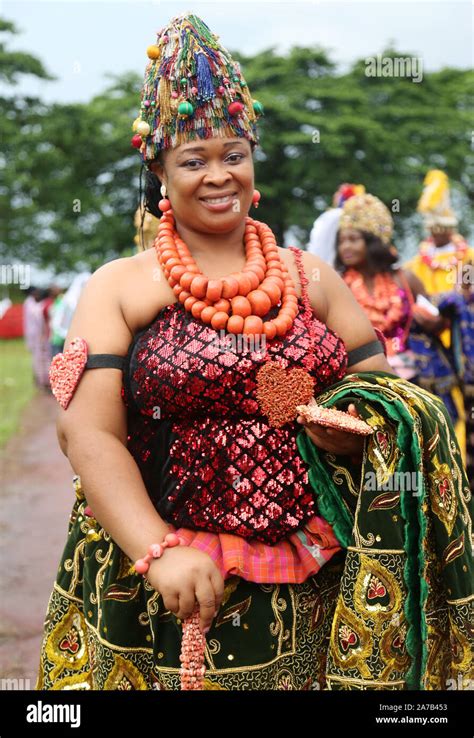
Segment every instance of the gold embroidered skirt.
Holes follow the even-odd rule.
[[[85,689],[180,690],[179,661],[182,633],[180,621],[164,606],[162,598],[141,576],[130,572],[131,562],[98,524],[91,528],[91,519],[84,516],[84,504],[80,481],[76,478],[76,499],[69,525],[69,535],[47,610],[36,690]],[[205,690],[314,690],[327,688],[325,675],[328,644],[346,551],[340,551],[314,576],[299,584],[260,584],[247,581],[237,576],[226,579],[224,600],[207,636]]]

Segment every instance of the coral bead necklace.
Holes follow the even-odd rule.
[[[298,310],[296,290],[286,267],[281,261],[274,235],[267,225],[247,216],[245,231],[246,264],[241,272],[236,272],[219,279],[209,279],[200,271],[187,246],[176,231],[172,211],[168,210],[160,220],[155,246],[160,263],[166,276],[178,299],[193,316],[212,326],[215,330],[224,329],[233,334],[254,335],[264,335],[269,339],[285,334],[292,326]],[[262,318],[274,306],[279,304],[280,300],[282,304],[277,317],[264,322]]]
[[[361,273],[352,268],[345,271],[343,278],[368,316],[374,326],[385,333],[401,323],[404,312],[404,307],[400,292],[400,288],[391,273],[379,273],[374,276],[374,289],[373,296],[369,291]]]
[[[467,242],[458,234],[453,234],[450,239],[455,248],[455,252],[451,254],[447,255],[446,259],[436,257],[436,247],[433,238],[429,238],[421,243],[420,250],[421,261],[433,270],[440,269],[449,272],[460,263],[464,262],[468,248]]]
[[[265,223],[246,217],[244,241],[246,254],[246,263],[242,271],[233,273],[220,279],[209,279],[200,270],[186,245],[177,232],[172,210],[168,208],[161,217],[154,246],[162,269],[179,302],[195,317],[216,330],[225,329],[230,333],[251,336],[263,335],[265,346],[264,360],[256,375],[257,383],[256,397],[262,413],[268,417],[270,425],[278,427],[296,418],[296,405],[308,403],[312,397],[315,381],[309,372],[299,367],[287,373],[281,363],[269,358],[266,341],[286,334],[292,328],[299,309],[296,288],[286,266],[281,259],[273,232]],[[305,291],[306,277],[302,284],[305,315],[312,344],[301,363],[309,370],[313,366],[315,342],[311,306]],[[265,321],[261,320],[275,306],[280,306],[277,316]]]

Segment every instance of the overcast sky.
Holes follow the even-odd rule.
[[[409,2],[402,0],[347,1],[261,2],[254,0],[247,2],[170,2],[123,0],[88,1],[0,0],[0,15],[16,23],[20,32],[8,48],[28,51],[39,58],[50,73],[58,77],[57,82],[22,82],[20,91],[38,94],[45,101],[86,101],[106,87],[105,73],[131,71],[143,74],[147,61],[145,48],[156,40],[156,32],[175,15],[189,10],[199,15],[219,37],[224,47],[250,55],[272,45],[282,52],[294,45],[320,45],[332,51],[333,59],[343,66],[356,59],[376,55],[392,40],[402,53],[420,56],[425,70],[439,69],[444,66],[467,68],[472,67],[473,55],[472,3],[462,0]]]

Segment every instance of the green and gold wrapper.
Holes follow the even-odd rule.
[[[355,404],[360,415],[375,431],[367,438],[362,469],[353,469],[344,459],[319,451],[304,432],[297,437],[298,448],[310,467],[309,478],[317,494],[320,513],[332,525],[338,539],[348,550],[334,614],[328,651],[326,677],[329,689],[393,689],[440,690],[474,688],[474,546],[472,524],[474,508],[472,496],[453,427],[444,403],[433,395],[400,378],[381,372],[363,372],[348,376],[318,397],[318,403],[328,407]]]
[[[347,376],[317,398],[322,406],[344,409],[353,401],[363,419],[375,429],[365,442],[362,466],[318,450],[303,430],[297,437],[298,449],[306,462],[321,514],[332,526],[343,548],[303,584],[255,583],[234,575],[225,581],[224,599],[207,635],[205,690],[429,690],[472,689],[474,682],[472,651],[474,640],[474,567],[472,530],[473,502],[452,424],[443,403],[433,395],[398,377],[382,372],[363,372]],[[85,515],[86,499],[79,477],[74,478],[76,497],[70,519],[68,537],[47,610],[36,689],[125,690],[179,690],[182,625],[147,581],[133,571],[132,563],[95,519]]]

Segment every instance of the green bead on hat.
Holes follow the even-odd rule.
[[[178,114],[181,116],[188,117],[192,115],[194,111],[194,108],[192,104],[188,101],[183,101],[185,102],[181,102],[178,106]]]

